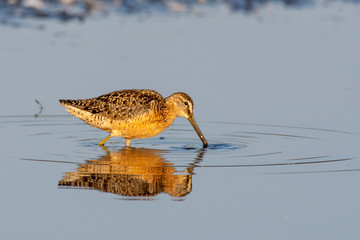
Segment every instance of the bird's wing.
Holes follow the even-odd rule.
[[[93,114],[100,115],[104,117],[110,118],[122,121],[123,120],[133,120],[143,116],[147,114],[153,114],[154,111],[158,111],[165,106],[165,100],[160,94],[155,91],[151,90],[121,90],[102,95],[98,97],[90,99],[70,100],[60,100],[61,104],[65,106],[69,105],[88,112]]]

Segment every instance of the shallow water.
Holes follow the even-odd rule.
[[[0,118],[2,133],[8,137],[2,140],[2,200],[4,204],[2,208],[3,222],[9,230],[1,233],[9,238],[47,238],[55,231],[59,239],[64,237],[81,238],[84,234],[92,239],[100,237],[111,238],[120,231],[125,236],[141,238],[148,234],[159,235],[152,229],[166,228],[159,238],[166,238],[166,231],[176,232],[177,236],[217,238],[225,232],[233,240],[243,231],[247,233],[247,237],[255,239],[265,237],[263,231],[253,235],[259,223],[266,233],[287,226],[294,231],[299,231],[299,224],[309,229],[308,221],[318,224],[322,231],[318,232],[316,228],[297,233],[302,237],[324,236],[326,231],[342,235],[353,227],[358,217],[357,199],[360,193],[354,185],[358,179],[359,163],[359,152],[356,146],[360,139],[357,133],[332,129],[309,128],[298,126],[287,126],[226,122],[199,122],[200,127],[205,130],[210,145],[205,150],[190,124],[177,123],[157,137],[149,139],[133,140],[132,148],[125,148],[123,138],[111,138],[105,148],[96,145],[107,133],[90,127],[69,115],[6,116]],[[287,229],[272,235],[281,238],[293,236]],[[207,230],[203,225],[214,225],[220,229]],[[19,235],[13,232],[17,226],[22,226]],[[328,229],[329,223],[339,227],[335,230]],[[139,223],[144,232],[136,232]],[[184,232],[182,228],[191,229]]]
[[[201,17],[154,17],[142,22],[136,17],[111,17],[79,25],[75,23],[64,25],[48,21],[46,31],[0,27],[0,61],[3,86],[0,90],[1,111],[0,122],[0,188],[1,239],[142,239],[146,238],[169,239],[355,239],[359,236],[360,192],[356,185],[359,180],[360,135],[358,103],[360,90],[358,61],[360,50],[357,46],[360,39],[358,7],[293,10],[276,8],[250,15],[232,15],[210,12]],[[195,103],[194,115],[210,146],[205,149],[188,121],[179,117],[169,129],[154,138],[133,140],[131,148],[125,148],[123,138],[111,138],[103,149],[97,145],[108,133],[89,126],[64,111],[57,101],[61,98],[87,98],[124,88],[153,88],[165,96],[178,91],[189,92]]]

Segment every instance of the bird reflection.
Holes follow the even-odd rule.
[[[187,166],[185,170],[177,171],[171,162],[166,161],[163,156],[166,152],[162,150],[150,149],[126,148],[115,151],[111,151],[105,148],[106,155],[100,157],[96,160],[87,160],[85,164],[80,164],[76,172],[67,172],[58,185],[79,188],[89,188],[125,196],[137,196],[146,197],[155,196],[163,192],[175,197],[180,197],[185,196],[191,192],[192,188],[192,176],[194,173],[194,167],[202,160],[205,149],[200,150],[194,161]]]

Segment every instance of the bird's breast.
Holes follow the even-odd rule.
[[[153,137],[164,131],[166,129],[172,124],[175,118],[171,117],[172,118],[167,118],[163,116],[154,114],[145,115],[136,119],[129,119],[125,121],[120,121],[116,122],[116,120],[112,122],[111,131],[111,135],[116,136],[120,136],[125,138],[138,139],[144,138]]]
[[[121,137],[133,139],[133,138],[138,139],[144,138],[153,137],[157,135],[162,132],[169,127],[171,123],[169,124],[164,124],[160,122],[134,122],[128,123],[122,122],[117,125],[112,127],[111,134],[111,135],[116,136],[121,136]]]

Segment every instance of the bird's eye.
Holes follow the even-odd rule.
[[[184,103],[187,107],[188,103],[188,102],[184,102]]]

